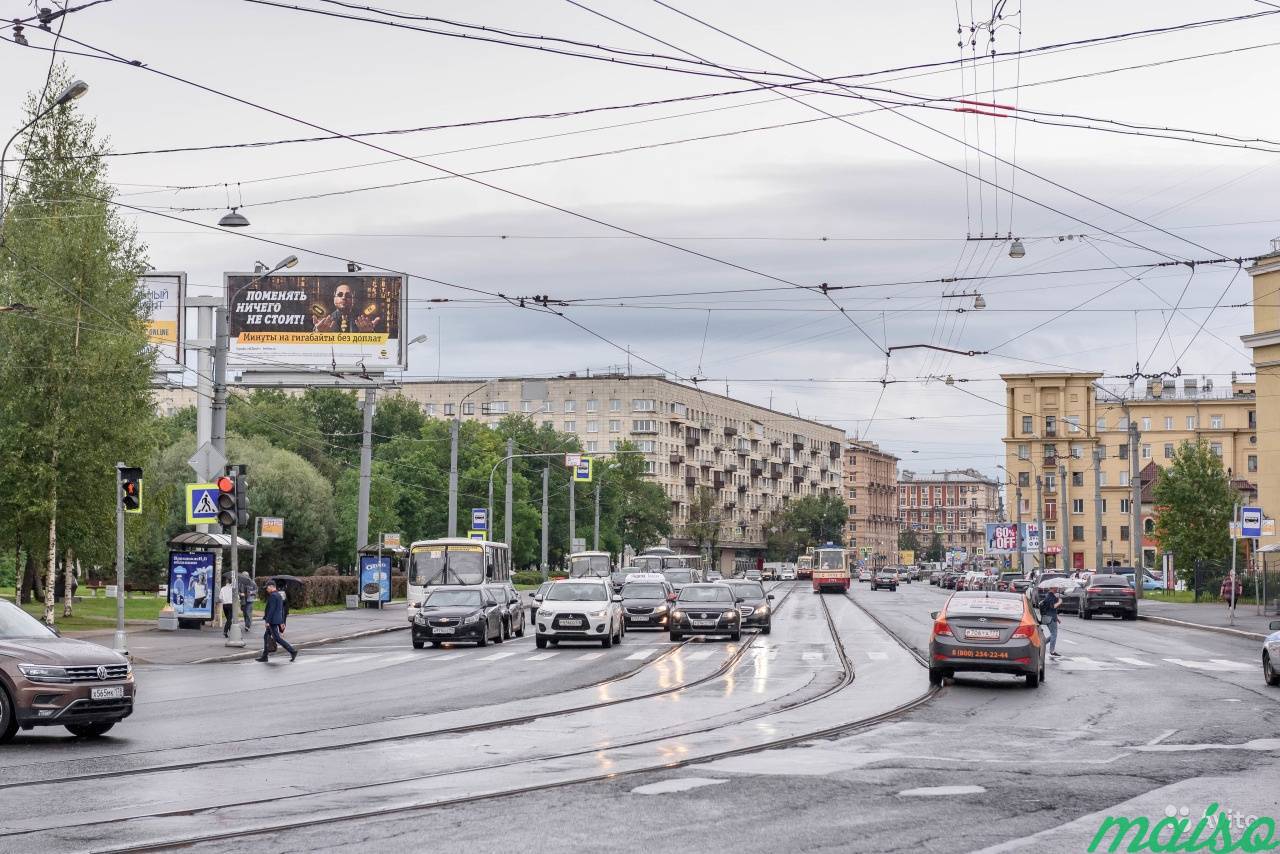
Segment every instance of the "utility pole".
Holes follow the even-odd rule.
[[[227,353],[229,346],[229,336],[227,310],[225,306],[214,307],[214,329],[213,384],[212,391],[210,444],[225,457],[227,402],[226,370],[227,366]]]
[[[196,450],[212,443],[213,435],[213,403],[215,395],[214,368],[214,353],[219,343],[215,333],[215,309],[222,305],[222,297],[190,297],[186,304],[197,309],[197,334],[195,340],[188,340],[188,344],[197,349],[196,407],[197,411],[196,432]],[[216,472],[206,469],[196,472],[197,480],[203,483],[215,476]],[[196,529],[204,533],[210,533],[213,527],[209,525],[199,525]]]
[[[1144,568],[1142,564],[1141,527],[1141,478],[1140,474],[1139,445],[1141,438],[1136,421],[1126,406],[1126,413],[1129,417],[1130,481],[1131,490],[1130,507],[1131,514],[1130,537],[1134,557],[1133,564],[1135,568],[1135,598],[1141,598],[1143,591]]]
[[[506,477],[504,497],[505,503],[504,542],[510,546],[513,542],[513,473],[514,439],[508,438],[507,443]]]
[[[542,519],[541,542],[541,567],[543,581],[547,580],[549,571],[548,562],[548,505],[550,464],[544,467],[542,482]]]
[[[458,466],[458,451],[460,416],[455,414],[455,418],[451,422],[450,472],[449,477],[447,537],[453,537],[457,535]]]
[[[601,500],[601,483],[598,477],[595,486],[594,516],[593,539],[593,550],[598,551],[599,547],[600,510]]]
[[[576,505],[575,484],[576,480],[575,473],[571,471],[570,475],[568,496],[569,510],[568,526],[569,540],[569,544],[568,553],[574,553],[574,541],[576,537]]]
[[[121,481],[122,470],[126,467],[123,462],[117,462],[116,467],[115,495],[116,499],[116,550],[117,622],[114,636],[113,649],[120,654],[127,654],[127,641],[124,627],[125,611],[125,530],[123,496]],[[68,589],[64,594],[70,596],[72,592]],[[18,573],[23,571],[21,567],[17,567]]]
[[[358,493],[357,549],[362,548],[369,543],[369,513],[371,478],[372,448],[372,430],[376,391],[375,387],[371,386],[365,389],[363,405],[363,420]]]
[[[1070,496],[1068,484],[1070,474],[1064,464],[1059,464],[1060,493],[1059,520],[1061,570],[1065,571],[1069,569],[1070,549],[1069,544],[1070,512]],[[1068,443],[1068,453],[1070,448]]]
[[[1095,571],[1102,572],[1103,568],[1103,548],[1102,533],[1103,503],[1101,487],[1101,462],[1105,454],[1105,446],[1099,444],[1093,448],[1094,490],[1095,542]]]
[[[1038,473],[1035,480],[1036,499],[1037,538],[1039,543],[1039,549],[1038,554],[1039,564],[1038,568],[1042,573],[1044,570],[1045,556],[1044,551],[1044,527],[1043,523],[1042,478]]]
[[[1025,570],[1024,563],[1024,545],[1021,538],[1022,534],[1022,493],[1020,484],[1016,484],[1015,489],[1016,515],[1016,523],[1018,535],[1017,551],[1018,567],[1019,574],[1024,574]]]

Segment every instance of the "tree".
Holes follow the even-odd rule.
[[[925,552],[924,560],[931,562],[939,562],[945,560],[945,548],[940,534],[935,531],[930,538],[929,545]]]
[[[155,357],[146,342],[145,323],[151,307],[137,277],[148,265],[133,228],[119,219],[109,203],[113,195],[101,157],[106,145],[96,138],[94,122],[77,113],[73,102],[53,109],[28,132],[20,148],[25,161],[21,182],[11,184],[11,209],[2,224],[4,241],[0,256],[0,304],[22,303],[35,309],[31,314],[11,312],[0,315],[0,449],[0,513],[15,521],[0,536],[20,544],[43,568],[45,622],[54,623],[55,571],[67,545],[87,563],[112,561],[117,461],[138,464],[149,442],[153,410],[149,387]],[[54,67],[46,90],[27,99],[26,115],[32,117],[47,109],[70,81],[64,67]]]
[[[1231,486],[1220,457],[1212,452],[1204,439],[1193,443],[1185,442],[1176,450],[1171,464],[1159,470],[1153,493],[1159,512],[1156,520],[1155,535],[1162,551],[1173,554],[1176,570],[1182,579],[1190,584],[1194,579],[1195,564],[1199,560],[1221,559],[1230,555],[1231,543],[1228,528],[1238,496]],[[1131,536],[1141,536],[1141,532],[1131,532]]]
[[[373,443],[375,447],[398,436],[419,436],[427,420],[418,404],[402,395],[396,394],[379,399],[376,404],[373,422]]]
[[[826,495],[824,496],[805,496],[789,503],[785,513],[784,526],[800,534],[804,545],[818,546],[829,542],[842,545],[844,528],[848,515],[848,505],[839,495]]]
[[[909,550],[919,554],[921,552],[919,538],[915,530],[908,528],[900,532],[898,540],[898,548],[901,550]]]
[[[610,458],[606,465],[601,465],[595,488],[601,489],[601,547],[619,555],[628,544],[638,552],[657,543],[660,539],[671,534],[670,501],[661,486],[647,479],[643,457],[635,452],[635,445],[629,441],[619,442],[618,451],[624,452]]]
[[[719,539],[722,522],[716,500],[716,493],[706,486],[699,486],[689,507],[689,518],[686,527],[686,533],[700,551],[707,547],[713,555]]]

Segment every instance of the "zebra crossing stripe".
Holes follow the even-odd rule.
[[[656,653],[658,650],[657,647],[639,651],[627,656],[626,660],[638,661],[647,659]]]

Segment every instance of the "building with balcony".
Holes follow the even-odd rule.
[[[870,566],[883,566],[896,563],[899,530],[897,457],[881,450],[876,443],[851,439],[844,445],[843,468],[844,497],[848,507],[848,518],[845,528],[845,545],[856,552],[858,558]]]
[[[1011,482],[1006,486],[1010,520],[1034,521],[1043,512],[1046,567],[1095,568],[1100,544],[1102,566],[1133,564],[1131,454],[1137,455],[1144,493],[1148,495],[1157,468],[1169,464],[1180,443],[1202,440],[1221,458],[1237,489],[1246,497],[1257,492],[1260,463],[1254,384],[1236,381],[1216,385],[1211,377],[1183,377],[1118,386],[1101,384],[1101,373],[1002,374],[1006,384],[1006,467]],[[1156,566],[1157,545],[1152,538],[1155,507],[1143,500],[1141,551],[1145,565]],[[1101,496],[1101,537],[1096,536],[1095,488]],[[1140,431],[1137,447],[1130,447],[1130,418]],[[1095,476],[1094,453],[1099,455]]]
[[[915,531],[922,548],[926,547],[935,533],[940,536],[945,550],[964,551],[964,559],[972,560],[981,555],[985,547],[985,524],[999,520],[1001,509],[998,482],[972,469],[918,473],[903,470],[898,481],[898,510],[903,528]]]

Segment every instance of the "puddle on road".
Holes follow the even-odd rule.
[[[724,783],[729,780],[722,779],[691,777],[689,778],[678,778],[640,786],[631,790],[631,794],[649,795],[666,794],[687,791],[692,789]]]
[[[954,785],[952,786],[943,786],[916,788],[902,791],[897,794],[903,797],[925,797],[948,796],[985,793],[986,788],[976,785]]]

